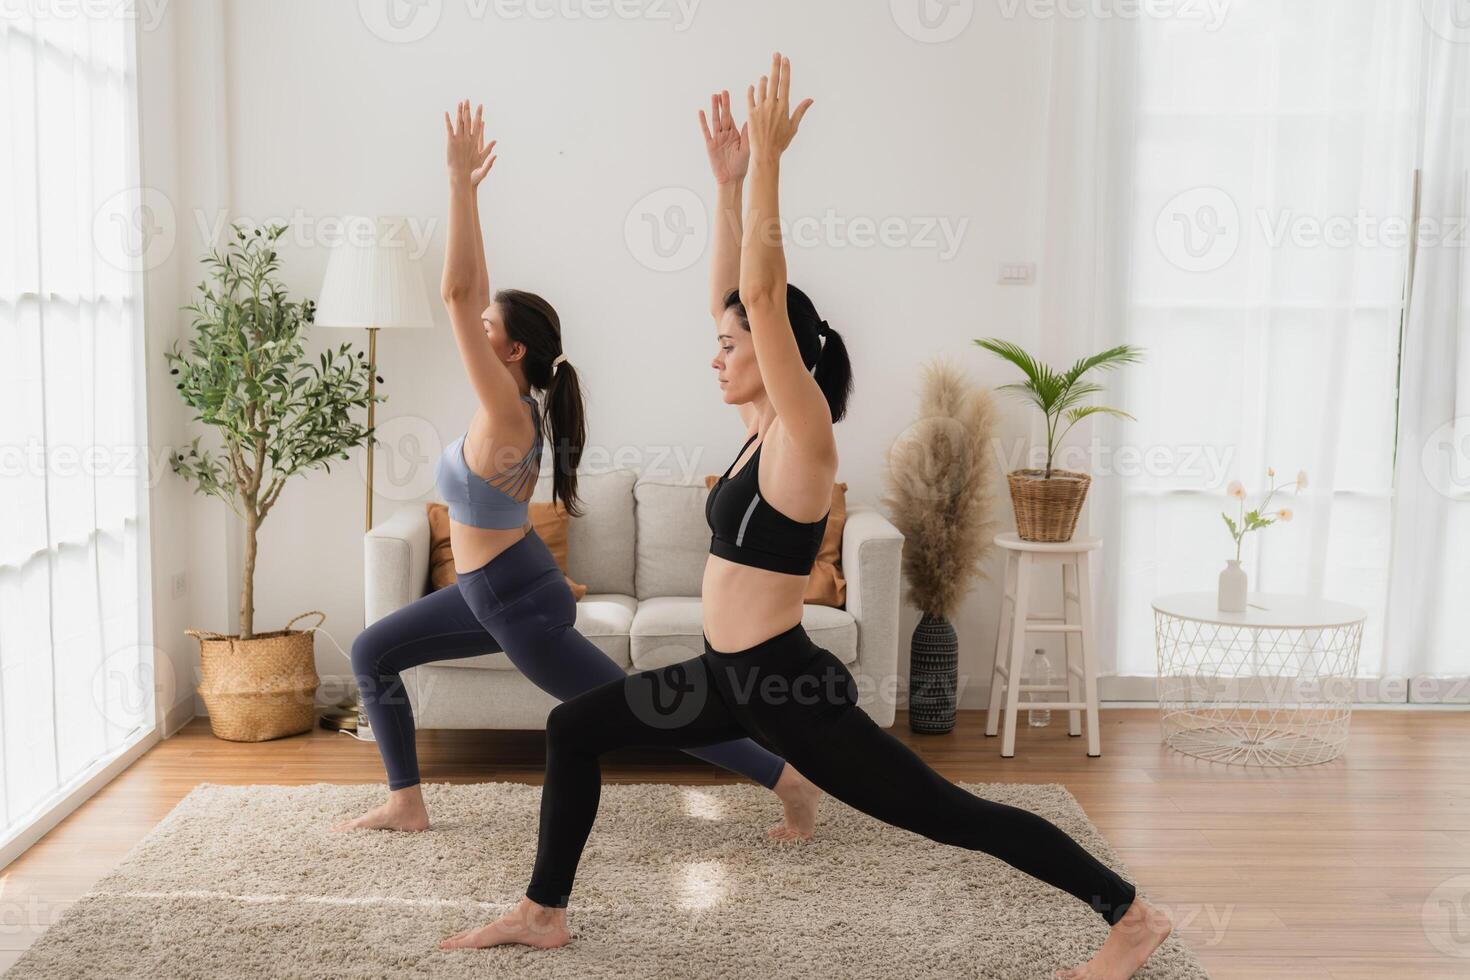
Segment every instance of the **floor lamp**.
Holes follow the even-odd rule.
[[[406,236],[387,234],[394,229],[391,221],[351,217],[343,222],[347,232],[331,251],[315,315],[315,325],[321,327],[367,329],[368,335],[369,387],[368,428],[375,426],[376,362],[376,342],[379,329],[426,328],[434,324],[419,262],[410,256]],[[366,499],[366,531],[373,527],[374,436],[367,444]],[[372,229],[372,234],[363,234],[364,229]]]

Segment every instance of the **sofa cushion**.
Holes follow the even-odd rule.
[[[631,596],[621,594],[588,592],[576,605],[576,629],[626,671],[631,667],[629,632],[638,602]],[[472,657],[428,664],[498,670],[516,670],[504,652],[494,652]]]
[[[640,600],[632,620],[630,649],[633,666],[637,670],[656,669],[700,655],[704,652],[702,600],[696,597],[665,596]],[[853,664],[857,658],[857,627],[853,616],[844,609],[809,604],[804,606],[802,624],[814,643],[830,651],[844,664]]]
[[[624,468],[598,472],[579,472],[578,494],[583,513],[581,517],[569,519],[567,576],[588,586],[589,594],[583,602],[601,592],[634,596],[634,521],[633,488],[637,476],[634,470]],[[545,502],[552,500],[552,476],[549,468],[539,477],[532,501]]]
[[[636,553],[635,594],[639,599],[666,596],[697,597],[701,592],[704,569],[709,555],[710,535],[704,512],[708,491],[700,485],[666,483],[652,480],[639,480],[634,489],[637,532],[635,546]]]

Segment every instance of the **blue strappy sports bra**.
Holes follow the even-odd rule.
[[[436,467],[435,480],[448,506],[450,518],[457,522],[484,529],[509,529],[523,526],[527,520],[529,499],[540,468],[542,441],[540,416],[535,400],[526,394],[521,398],[530,403],[536,432],[534,444],[519,462],[489,478],[482,478],[470,470],[463,453],[464,436],[459,437],[444,450]]]

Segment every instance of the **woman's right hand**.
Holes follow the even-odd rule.
[[[750,147],[747,127],[736,130],[730,108],[730,98],[728,90],[711,96],[711,114],[713,125],[701,109],[699,115],[711,167],[717,183],[722,185],[743,180],[747,172],[750,158]]]
[[[454,120],[446,111],[445,120],[447,135],[447,165],[451,182],[465,181],[471,187],[477,187],[493,166],[497,157],[492,154],[497,141],[484,142],[483,104],[477,107],[472,118],[468,100],[464,100],[457,105]]]
[[[790,106],[791,61],[777,52],[773,56],[770,76],[761,76],[758,85],[749,86],[747,96],[748,122],[750,133],[750,145],[760,163],[778,160],[794,138],[805,114],[814,101],[808,97],[792,110]]]

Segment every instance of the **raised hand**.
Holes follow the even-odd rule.
[[[742,180],[747,172],[750,156],[750,145],[748,137],[748,124],[739,130],[735,128],[730,107],[730,96],[728,90],[711,96],[711,114],[708,119],[702,109],[699,114],[709,161],[717,183],[721,185]]]
[[[448,112],[444,113],[447,136],[447,163],[451,180],[466,180],[471,187],[477,187],[493,166],[497,157],[492,154],[497,141],[492,140],[487,144],[484,139],[483,105],[478,106],[471,117],[469,100],[457,104],[453,120]]]
[[[792,111],[790,105],[791,62],[778,52],[773,55],[771,75],[761,77],[757,85],[749,86],[747,94],[749,139],[751,151],[758,159],[765,161],[778,159],[794,138],[801,121],[814,100],[806,99]]]

